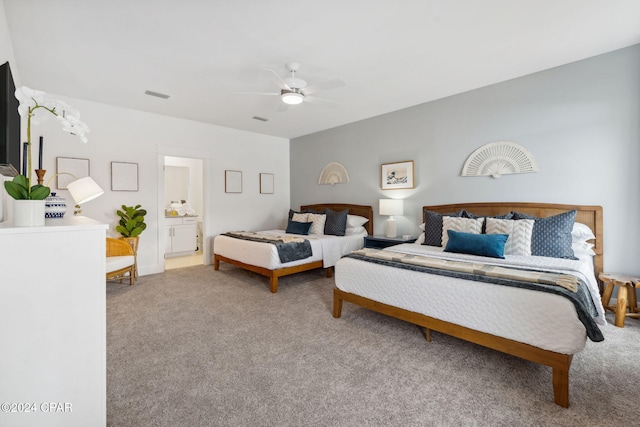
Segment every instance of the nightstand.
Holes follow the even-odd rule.
[[[602,297],[602,303],[605,309],[615,313],[615,318],[614,325],[620,327],[624,327],[625,317],[640,318],[640,308],[638,308],[636,299],[635,288],[640,286],[640,278],[621,274],[615,274],[600,272],[599,279],[604,283],[605,287]],[[615,307],[609,303],[615,286],[618,286],[617,303]]]
[[[366,248],[371,248],[382,249],[387,247],[404,243],[414,243],[416,240],[416,238],[406,239],[406,240],[401,237],[391,238],[383,236],[366,236],[364,239],[364,244]]]

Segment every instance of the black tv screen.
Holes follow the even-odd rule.
[[[20,116],[17,109],[19,104],[15,96],[15,86],[10,67],[8,61],[0,66],[0,173],[6,176],[12,176],[11,167],[20,172],[20,153],[21,149],[20,132]]]

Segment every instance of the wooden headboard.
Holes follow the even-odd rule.
[[[373,235],[373,210],[372,206],[347,204],[333,203],[322,204],[304,205],[300,207],[301,211],[308,210],[319,211],[325,209],[330,209],[337,212],[344,211],[345,209],[349,209],[349,214],[361,216],[370,219],[364,226],[369,235]]]
[[[479,216],[490,216],[509,213],[511,211],[516,211],[525,214],[541,217],[552,216],[575,209],[577,212],[576,221],[587,225],[593,232],[596,237],[593,250],[596,254],[594,258],[594,267],[596,278],[603,269],[603,211],[601,206],[587,206],[541,203],[519,202],[485,202],[481,203],[452,204],[432,206],[424,206],[423,211],[428,210],[443,214],[457,211],[464,209]]]

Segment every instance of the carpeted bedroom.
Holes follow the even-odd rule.
[[[588,341],[585,349],[575,356],[571,369],[570,406],[567,410],[553,403],[549,368],[435,332],[429,344],[420,327],[346,303],[340,320],[332,317],[333,280],[319,269],[281,278],[277,295],[268,292],[269,279],[224,263],[217,272],[210,265],[182,268],[140,278],[134,287],[110,281],[107,285],[107,417],[109,426],[335,425],[340,426],[382,425],[610,425],[638,418],[637,395],[638,378],[635,361],[640,351],[640,321],[629,320],[622,329],[610,324],[602,328],[607,346]]]

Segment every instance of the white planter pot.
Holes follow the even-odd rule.
[[[14,200],[13,219],[14,226],[20,227],[45,226],[45,200]]]

